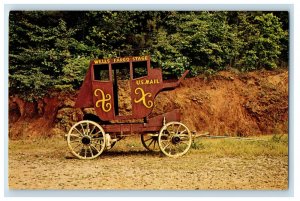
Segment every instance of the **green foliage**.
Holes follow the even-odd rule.
[[[53,87],[57,88],[55,89],[72,91],[74,88],[77,89],[81,86],[84,76],[86,72],[86,69],[89,64],[90,60],[85,57],[79,57],[75,58],[69,58],[66,60],[66,64],[64,67],[63,65],[62,74],[58,79],[61,81],[56,85]]]
[[[243,71],[253,70],[258,69],[264,68],[269,69],[273,69],[277,68],[277,63],[283,47],[280,41],[287,37],[287,31],[282,30],[282,25],[278,18],[271,13],[256,15],[252,13],[245,13],[238,15],[241,22],[240,30],[238,31],[238,35],[243,38],[242,43],[243,49],[239,56],[238,67]]]
[[[62,12],[52,11],[11,11],[9,19],[9,84],[11,94],[18,94],[29,99],[34,99],[45,95],[50,90],[75,90],[79,88],[85,75],[89,60],[96,58],[149,54],[152,58],[153,66],[162,68],[164,77],[180,76],[184,70],[190,69],[192,77],[203,73],[208,75],[228,67],[237,68],[242,71],[254,70],[263,68],[274,69],[279,65],[288,64],[288,12],[188,12],[122,11],[75,11],[66,11]]]
[[[72,37],[76,30],[67,27],[65,21],[61,19],[57,19],[49,17],[47,12],[16,12],[11,14],[10,18],[13,23],[10,23],[10,55],[9,53],[10,58],[9,62],[10,66],[9,73],[10,77],[10,93],[16,93],[24,96],[29,100],[43,96],[55,85],[61,85],[61,80],[59,79],[63,72],[63,67],[67,64],[67,60],[71,57],[70,49],[75,40]],[[39,21],[36,19],[42,19],[44,18],[48,19],[47,23],[44,21]]]

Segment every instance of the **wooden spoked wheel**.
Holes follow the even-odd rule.
[[[141,140],[143,145],[147,150],[152,151],[160,151],[160,149],[158,145],[158,134],[147,133],[143,133],[141,136]]]
[[[191,146],[192,142],[192,137],[191,133],[187,127],[183,124],[179,122],[169,122],[162,127],[159,133],[158,140],[158,144],[160,149],[166,156],[173,157],[178,157],[184,155],[188,151]]]
[[[79,122],[72,126],[67,136],[67,140],[68,146],[73,155],[80,159],[93,159],[97,157],[104,151],[105,147],[105,133],[103,129],[100,125],[95,122],[88,120],[84,120]]]

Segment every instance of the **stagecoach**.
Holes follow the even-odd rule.
[[[180,79],[175,81],[163,80],[161,69],[150,67],[150,56],[130,56],[128,57],[101,59],[96,59],[91,61],[86,75],[78,95],[75,105],[78,108],[94,108],[96,114],[88,114],[84,115],[83,120],[78,122],[72,126],[67,135],[67,140],[68,146],[73,155],[80,159],[93,159],[99,156],[106,150],[110,149],[115,143],[128,136],[136,135],[140,135],[143,146],[150,151],[160,151],[167,156],[172,157],[178,157],[184,155],[190,148],[192,141],[192,136],[190,131],[187,126],[180,122],[180,110],[178,109],[155,116],[151,115],[152,111],[155,106],[154,102],[155,98],[159,92],[176,88],[189,72],[185,71]]]

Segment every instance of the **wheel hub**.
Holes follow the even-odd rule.
[[[83,137],[81,141],[82,141],[83,144],[88,145],[89,145],[91,141],[90,137],[86,136],[84,137]]]
[[[180,141],[180,137],[176,136],[175,135],[172,139],[172,143],[174,144],[178,144]]]

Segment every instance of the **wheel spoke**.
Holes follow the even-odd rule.
[[[170,139],[168,138],[166,139],[161,139],[162,142],[166,141],[170,141]]]
[[[91,137],[93,133],[93,132],[96,127],[95,124],[91,132]]]
[[[81,140],[73,140],[69,142],[73,143],[80,143],[81,145]]]
[[[91,146],[89,146],[90,154],[91,152],[92,158],[94,156],[93,152],[91,148]]]
[[[80,143],[72,149],[76,150],[74,149],[76,149],[81,145],[83,144]]]
[[[82,136],[84,136],[84,134],[79,131],[76,127],[73,128]]]
[[[189,134],[179,134],[178,136],[181,138],[189,137]]]
[[[82,124],[80,124],[81,127],[83,131],[83,135],[87,135],[85,133],[85,130]]]
[[[180,127],[181,127],[181,124],[178,125],[180,126],[178,126],[175,134],[177,135]]]
[[[104,141],[93,141],[93,144],[102,146],[102,142]]]
[[[70,135],[70,137],[73,137],[80,138],[81,136],[77,134],[72,133],[68,135]]]
[[[100,149],[103,145],[103,140],[96,140],[98,141],[93,141],[91,144],[96,147],[98,147],[99,145]]]
[[[166,150],[167,147],[171,145],[171,143],[169,143],[162,149]]]
[[[100,144],[100,142],[104,141],[99,139],[101,138],[94,138],[91,140],[91,144]]]
[[[87,149],[85,145],[85,159],[87,156]]]
[[[188,130],[186,129],[186,127],[184,130],[179,133],[179,135],[185,134],[183,133]]]
[[[154,140],[153,150],[154,149],[155,149],[157,141],[158,140]]]
[[[152,140],[149,144],[148,147],[150,147],[150,145],[154,142],[153,138]]]
[[[153,139],[151,136],[150,138],[149,138],[146,140],[143,141],[146,142]]]
[[[74,150],[80,146],[81,145],[82,145],[81,141],[75,141],[70,143],[72,143],[73,144],[69,144],[73,147]]]
[[[86,135],[89,135],[89,129],[90,131],[89,126],[89,122],[87,122],[87,123],[86,129],[87,128],[86,132],[87,130]]]
[[[94,136],[100,134],[98,133],[102,133],[102,131],[100,130],[94,134],[91,134],[91,136]]]
[[[100,137],[93,137],[90,139],[95,140],[103,140],[103,136],[98,136]]]
[[[98,153],[99,151],[95,146],[91,144],[90,147],[94,148]]]

